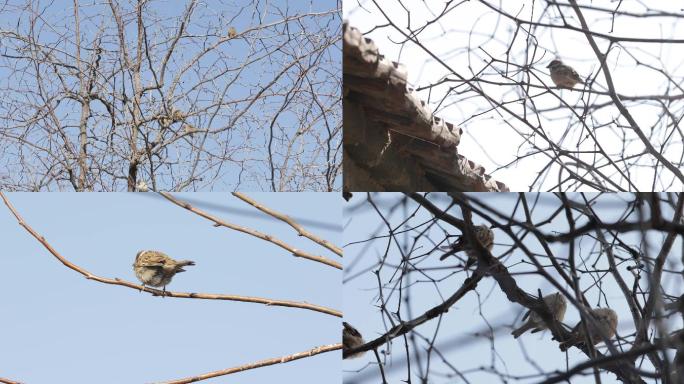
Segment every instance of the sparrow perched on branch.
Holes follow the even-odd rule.
[[[182,120],[185,116],[183,112],[179,110],[172,107],[171,110],[171,118],[173,122],[176,122]]]
[[[547,328],[546,324],[538,313],[533,311],[529,311],[524,315],[522,321],[529,317],[529,319],[520,327],[512,331],[512,335],[516,338],[531,329],[533,334]],[[566,299],[562,294],[557,292],[557,293],[547,295],[542,298],[556,321],[562,321],[564,317],[567,307]]]
[[[362,336],[358,330],[357,330],[347,322],[343,322],[343,350],[347,350],[365,344],[365,342]],[[359,352],[345,357],[345,359],[350,359],[357,358],[363,356],[366,352]]]
[[[440,249],[449,250],[439,258],[443,260],[449,256],[459,252],[464,251],[468,257],[466,264],[466,269],[473,265],[477,260],[478,255],[473,246],[469,244],[464,235],[458,237],[457,241],[450,245]],[[488,226],[484,225],[479,225],[474,228],[474,232],[477,239],[484,248],[491,252],[494,242],[494,234]]]
[[[164,293],[166,285],[170,283],[175,274],[186,271],[182,267],[195,265],[194,261],[186,260],[176,261],[165,254],[161,252],[149,250],[145,250],[137,253],[133,268],[137,278],[143,283],[143,287],[147,285],[154,287],[163,287]]]
[[[584,83],[578,74],[573,68],[565,64],[560,60],[557,59],[552,61],[546,68],[550,68],[550,72],[551,78],[555,85],[559,87],[564,88],[570,89],[574,87],[577,83],[584,84]]]
[[[198,127],[197,129],[195,126],[188,124],[183,124],[182,127],[185,133],[192,136],[192,135],[198,131]]]
[[[176,122],[183,120],[187,116],[183,112],[171,106],[169,115],[162,112],[157,118],[163,128],[168,129],[170,125]]]
[[[604,336],[609,339],[615,335],[618,321],[617,315],[615,311],[609,308],[597,308],[589,311],[593,316],[598,326],[594,326],[591,321],[587,325],[590,335],[590,340],[594,346],[602,341]],[[581,320],[573,329],[570,339],[561,343],[560,346],[561,351],[565,351],[574,345],[586,344],[586,338],[583,323]]]

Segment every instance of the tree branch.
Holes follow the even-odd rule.
[[[210,294],[200,293],[186,293],[166,291],[165,292],[136,284],[117,278],[111,279],[98,276],[77,265],[72,263],[64,257],[48,243],[46,239],[26,223],[9,201],[3,192],[0,192],[0,196],[6,205],[15,217],[20,225],[45,247],[50,253],[64,265],[91,280],[106,284],[123,286],[142,291],[148,292],[155,296],[173,297],[180,298],[235,301],[263,304],[269,306],[278,306],[296,308],[314,311],[338,317],[342,317],[342,313],[334,309],[302,302],[233,295]]]

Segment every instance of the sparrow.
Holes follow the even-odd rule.
[[[457,241],[450,245],[440,249],[449,250],[439,258],[443,260],[449,256],[459,252],[464,251],[468,257],[465,268],[467,269],[477,261],[477,253],[473,247],[466,240],[465,236],[462,235],[458,237]],[[488,226],[484,225],[479,225],[474,228],[474,232],[476,237],[482,246],[491,252],[494,241],[494,234]]]
[[[145,181],[141,180],[137,183],[136,188],[138,192],[148,192],[149,190],[149,188]]]
[[[550,72],[551,78],[555,85],[562,88],[572,89],[577,83],[584,84],[584,83],[578,74],[573,68],[565,64],[560,60],[557,59],[552,61],[546,68],[550,68]]]
[[[175,122],[179,121],[185,118],[185,114],[179,110],[172,107],[171,110],[171,114],[170,116],[172,121]]]
[[[347,350],[365,344],[365,342],[362,336],[358,330],[357,330],[347,322],[343,322],[343,330],[342,334],[343,340],[343,350]],[[360,357],[364,355],[365,351],[346,356],[345,359],[351,359]]]
[[[162,112],[157,118],[162,127],[163,128],[168,129],[170,125],[174,124],[174,123],[182,120],[187,116],[183,112],[171,106],[169,115]]]
[[[615,335],[618,321],[617,315],[615,311],[609,308],[600,308],[591,310],[590,311],[598,326],[594,326],[590,323],[586,325],[590,333],[590,339],[593,345],[595,345],[603,341],[603,336],[609,339]],[[584,329],[584,327],[581,320],[573,329],[570,339],[561,343],[560,346],[561,351],[565,351],[574,345],[585,344],[586,340]]]
[[[183,267],[192,265],[196,265],[193,261],[187,260],[176,261],[162,252],[149,250],[145,250],[137,253],[133,267],[136,276],[143,284],[143,289],[146,285],[154,287],[163,287],[164,294],[166,285],[170,283],[175,273],[184,272]]]
[[[182,127],[185,133],[192,136],[192,135],[198,131],[198,128],[195,127],[189,124],[183,124],[183,126]]]
[[[237,32],[235,28],[231,26],[228,30],[228,37],[231,39],[237,36]]]
[[[512,331],[512,335],[516,338],[531,329],[533,334],[547,328],[547,326],[538,313],[533,311],[529,311],[524,315],[522,321],[529,317],[529,319],[520,327]],[[562,294],[557,292],[557,293],[547,295],[542,298],[556,321],[562,321],[564,317],[567,307],[567,303],[566,299]]]

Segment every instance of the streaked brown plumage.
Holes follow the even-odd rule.
[[[149,250],[145,250],[137,253],[133,268],[137,278],[143,283],[143,286],[164,287],[164,293],[166,285],[170,283],[175,273],[184,272],[183,267],[196,264],[192,261],[188,260],[177,261],[162,252]]]
[[[465,268],[468,268],[474,264],[477,260],[477,253],[472,245],[468,243],[464,235],[458,237],[456,242],[448,246],[441,248],[444,250],[449,250],[439,258],[443,260],[450,256],[462,251],[465,252],[468,257]],[[494,234],[488,226],[484,225],[479,225],[473,228],[476,237],[482,246],[491,252],[494,242]]]
[[[552,314],[555,320],[562,321],[567,308],[567,302],[564,296],[558,292],[544,296],[544,301]],[[539,314],[535,312],[528,311],[523,318],[524,321],[529,315],[529,319],[520,327],[512,331],[512,335],[516,338],[531,329],[533,334],[547,328],[547,327]]]
[[[560,60],[557,59],[552,61],[546,68],[550,68],[550,73],[552,80],[556,86],[569,89],[573,88],[577,83],[584,84],[584,83],[578,74],[573,68],[565,64]]]
[[[599,327],[593,326],[590,321],[587,325],[590,335],[591,342],[595,345],[604,340],[604,336],[609,339],[615,335],[618,321],[617,315],[615,311],[609,308],[598,308],[590,311]],[[584,344],[586,339],[582,320],[573,328],[571,338],[567,341],[560,343],[560,349],[564,351],[575,345]]]

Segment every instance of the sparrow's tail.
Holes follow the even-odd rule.
[[[181,260],[176,263],[176,268],[177,272],[183,272],[186,271],[182,268],[185,266],[191,266],[195,265],[195,262],[190,260]]]
[[[450,251],[445,253],[441,256],[439,260],[442,261],[444,260],[448,257],[455,254],[456,252],[452,250]]]
[[[528,321],[520,327],[512,331],[512,333],[513,337],[517,339],[520,336],[527,331],[533,328],[535,328],[535,326],[532,322]]]
[[[460,239],[456,242],[452,244],[444,246],[439,247],[440,250],[447,251],[447,252],[443,254],[440,258],[440,261],[442,261],[448,257],[462,251],[464,247],[461,240]]]

